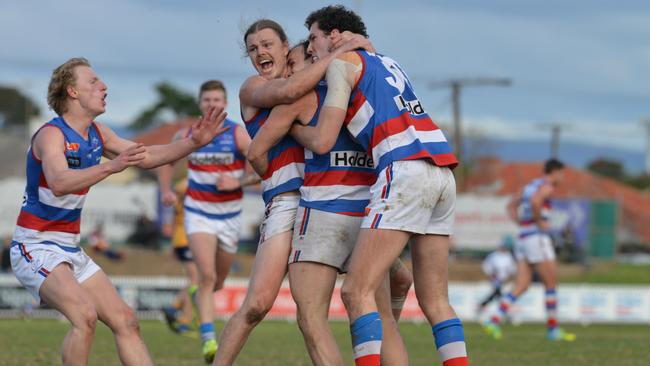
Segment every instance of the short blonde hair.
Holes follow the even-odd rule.
[[[68,97],[67,88],[68,86],[73,84],[76,80],[74,69],[79,66],[86,66],[90,67],[90,64],[86,58],[71,58],[53,71],[49,84],[48,89],[47,101],[50,108],[58,115],[63,115],[67,110],[66,102]]]

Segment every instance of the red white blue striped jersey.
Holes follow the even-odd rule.
[[[351,134],[373,157],[376,173],[380,172],[393,161],[423,159],[427,159],[438,166],[456,167],[458,162],[443,133],[424,110],[423,106],[415,94],[411,83],[402,68],[389,57],[364,51],[356,51],[363,61],[362,74],[352,92],[344,122]]]
[[[26,168],[27,182],[23,200],[23,204],[17,220],[17,225],[12,241],[23,244],[53,244],[62,247],[78,247],[80,234],[80,221],[81,213],[89,187],[77,192],[64,195],[58,197],[53,194],[44,175],[41,161],[34,155],[31,145],[28,150]],[[69,169],[85,169],[99,164],[103,151],[103,140],[97,126],[93,122],[89,127],[87,140],[67,124],[62,117],[57,117],[42,126],[37,133],[44,128],[57,128],[62,132],[65,142],[61,148],[67,161]]]
[[[298,190],[303,183],[304,171],[304,148],[299,144],[290,136],[285,136],[279,143],[269,150],[268,155],[269,165],[267,171],[262,177],[263,200],[267,205],[273,197],[282,193]],[[264,108],[266,109],[259,109],[258,113],[251,119],[247,121],[244,119],[248,133],[253,139],[268,117],[272,109]]]
[[[215,137],[211,142],[192,153],[188,157],[188,188],[185,195],[184,206],[185,210],[213,219],[227,219],[241,214],[243,193],[242,188],[232,191],[221,191],[217,189],[216,183],[221,174],[226,174],[238,179],[243,177],[245,168],[245,156],[237,149],[236,130],[238,124],[226,118],[224,122],[224,127],[230,127],[227,131]],[[191,134],[191,129],[187,134]]]
[[[300,190],[301,196],[300,205],[324,211],[353,216],[362,216],[370,198],[370,187],[376,179],[372,157],[367,154],[362,146],[355,142],[349,132],[345,129],[341,129],[334,146],[330,152],[325,154],[317,154],[305,148],[305,172],[304,183]],[[324,82],[317,86],[316,91],[318,98],[318,108],[309,124],[313,126],[317,124],[319,114],[328,88]]]
[[[545,182],[545,178],[538,178],[529,183],[523,188],[521,198],[518,207],[518,215],[520,231],[520,237],[529,235],[540,232],[535,222],[531,200],[534,195]],[[550,200],[544,200],[541,212],[541,218],[544,220],[548,220],[550,216],[550,211],[551,207]]]

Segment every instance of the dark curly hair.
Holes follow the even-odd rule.
[[[305,25],[309,30],[313,23],[318,22],[318,28],[327,34],[336,29],[340,32],[348,31],[368,37],[365,25],[359,15],[341,5],[330,5],[313,12],[306,18]]]
[[[554,171],[561,170],[565,167],[563,163],[559,160],[553,158],[546,161],[544,167],[544,172],[545,174],[549,174],[553,172]]]

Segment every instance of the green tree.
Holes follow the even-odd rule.
[[[604,176],[620,181],[625,181],[626,177],[625,168],[621,162],[604,158],[600,158],[591,162],[587,165],[587,169],[592,172],[599,175]]]
[[[17,89],[12,87],[0,86],[0,127],[17,126],[21,125],[25,126],[29,118],[40,115],[40,111],[37,105],[28,97],[23,95]]]
[[[137,130],[143,130],[161,121],[162,112],[171,112],[176,119],[192,116],[200,116],[200,111],[198,108],[198,102],[195,96],[179,89],[167,82],[161,82],[154,85],[158,96],[157,101],[151,106],[145,109],[130,125],[131,128]]]

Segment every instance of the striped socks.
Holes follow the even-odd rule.
[[[201,340],[204,342],[215,339],[215,333],[214,324],[212,323],[201,323],[200,326],[200,330]]]
[[[466,350],[463,327],[461,321],[457,318],[452,318],[436,324],[432,327],[436,347],[444,366],[468,366],[468,358]]]
[[[545,292],[545,305],[547,313],[547,323],[548,331],[552,331],[557,328],[557,293],[555,289],[547,289]]]
[[[507,315],[511,305],[517,300],[517,297],[512,294],[513,293],[509,293],[501,299],[498,311],[491,319],[492,323],[497,324],[495,325],[500,325],[502,321]]]
[[[382,339],[382,323],[378,312],[372,312],[363,315],[356,319],[350,327],[353,346],[353,353],[355,361],[355,366],[380,366],[380,355]]]

